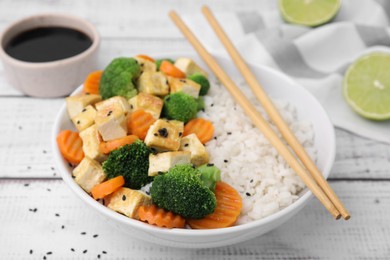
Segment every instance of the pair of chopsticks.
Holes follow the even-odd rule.
[[[244,95],[228,75],[224,71],[177,14],[172,10],[169,15],[173,21],[196,50],[201,57],[223,84],[230,93],[241,106],[251,119],[253,123],[265,136],[308,187],[335,219],[339,219],[341,216],[346,220],[350,219],[350,215],[309,156],[282,118],[270,99],[261,86],[218,22],[210,10],[210,9],[204,6],[202,11],[211,26],[220,40],[223,44],[253,92],[264,108],[273,122],[277,127],[288,144],[294,152],[295,156],[272,129],[267,122]]]

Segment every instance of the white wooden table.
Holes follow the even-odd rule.
[[[38,99],[28,97],[14,90],[5,81],[3,72],[0,66],[0,259],[121,259],[195,259],[199,258],[228,259],[287,259],[381,259],[390,259],[390,146],[360,137],[337,128],[337,156],[330,178],[330,183],[352,214],[351,221],[334,221],[316,200],[312,200],[307,207],[287,223],[266,235],[241,244],[222,248],[198,250],[175,249],[159,246],[130,238],[112,229],[91,209],[86,207],[65,185],[55,170],[50,145],[50,133],[54,118],[64,99]],[[172,0],[168,1],[138,0],[98,1],[94,0],[82,1],[48,0],[44,1],[19,0],[0,0],[0,31],[13,20],[35,13],[51,11],[67,12],[87,18],[97,26],[102,36],[102,44],[100,54],[100,64],[102,68],[115,56],[179,51],[194,52],[191,47],[176,29],[166,15],[171,8],[186,12],[198,11],[205,1],[194,1]],[[216,11],[248,11],[261,9],[268,2],[261,0],[213,0],[206,3]]]

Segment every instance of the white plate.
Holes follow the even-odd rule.
[[[107,221],[117,227],[119,232],[126,232],[130,237],[142,239],[146,241],[168,246],[188,248],[203,248],[223,246],[241,242],[261,235],[277,227],[289,219],[305,206],[312,196],[311,192],[306,189],[300,193],[299,199],[289,206],[265,218],[245,224],[228,228],[209,230],[167,229],[160,228],[128,218],[111,210],[97,202],[76,184],[71,176],[71,169],[61,155],[56,144],[56,137],[61,130],[68,129],[75,129],[67,114],[65,102],[57,115],[52,132],[52,145],[56,166],[59,170],[64,181],[81,200],[105,217]],[[248,64],[266,91],[271,97],[289,101],[296,107],[299,120],[303,119],[312,122],[315,134],[314,141],[314,147],[317,151],[317,165],[326,179],[333,165],[335,154],[335,136],[333,126],[321,105],[307,90],[283,74],[267,67],[252,64]],[[231,61],[223,57],[216,57],[217,61],[236,82],[243,79]],[[188,57],[193,59],[203,68],[208,68],[197,56],[181,54],[168,54],[160,56],[173,58]],[[83,87],[79,87],[73,94],[80,92]],[[329,214],[324,208],[323,214]]]

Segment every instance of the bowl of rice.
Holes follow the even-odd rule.
[[[213,122],[215,130],[213,139],[205,145],[211,160],[221,171],[222,180],[236,189],[242,198],[243,205],[240,217],[234,226],[226,228],[206,230],[180,229],[165,229],[134,220],[113,211],[96,201],[79,187],[72,177],[72,169],[63,159],[56,145],[56,136],[61,130],[74,128],[68,117],[65,105],[60,110],[55,121],[52,134],[52,142],[56,165],[64,181],[77,196],[102,216],[110,224],[117,227],[118,232],[125,232],[131,237],[162,245],[185,248],[206,248],[224,246],[241,242],[260,236],[281,225],[300,211],[313,195],[299,178],[250,120],[224,87],[218,80],[210,76],[211,89],[205,99],[206,110],[199,113],[199,117],[206,118]],[[322,106],[307,90],[283,74],[270,68],[249,63],[248,64],[283,117],[325,177],[328,177],[335,158],[335,139],[334,128]],[[232,63],[226,57],[214,56],[217,60],[269,123],[270,120]],[[167,54],[162,57],[190,57],[203,68],[208,68],[197,56],[181,54]],[[79,87],[73,94],[80,93],[83,87]]]

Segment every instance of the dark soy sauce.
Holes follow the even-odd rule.
[[[29,62],[46,62],[64,59],[77,55],[88,49],[92,45],[92,41],[88,36],[81,32],[73,29],[61,27],[41,27],[22,32],[11,39],[9,43],[4,47],[7,54],[16,59]]]

